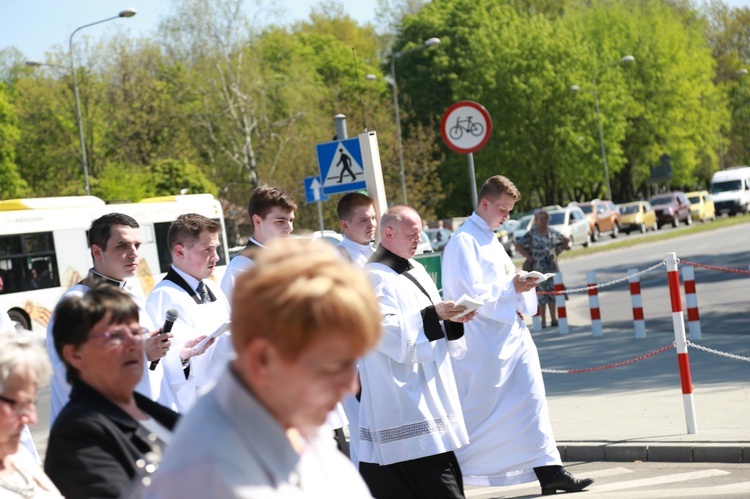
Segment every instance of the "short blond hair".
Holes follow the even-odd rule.
[[[381,316],[377,300],[366,274],[346,260],[328,243],[318,240],[286,239],[272,242],[268,247],[256,252],[255,265],[237,278],[232,299],[232,339],[235,350],[239,353],[254,338],[262,337],[277,345],[284,356],[293,360],[318,338],[332,332],[349,332],[361,354],[373,347],[379,339],[381,332]]]
[[[503,195],[508,195],[516,201],[521,200],[521,193],[510,179],[501,175],[496,175],[487,179],[481,188],[478,197],[479,200],[486,199],[490,202],[494,202]]]

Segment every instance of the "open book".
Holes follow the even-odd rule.
[[[455,316],[451,318],[454,319],[460,318],[474,311],[484,304],[487,298],[485,295],[481,295],[475,298],[472,298],[465,294],[464,294],[456,301],[456,305],[465,306],[466,310]]]
[[[229,330],[231,326],[231,320],[228,320],[217,328],[217,329],[203,340],[194,346],[193,347],[193,352],[199,352],[211,339],[216,338],[223,334]]]
[[[537,271],[533,271],[520,276],[519,280],[523,281],[531,279],[539,282],[543,282],[557,274],[554,273],[549,273],[543,274]]]

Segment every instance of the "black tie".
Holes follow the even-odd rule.
[[[198,285],[196,289],[198,295],[202,304],[209,303],[211,302],[211,299],[208,293],[208,291],[204,283],[201,281]]]

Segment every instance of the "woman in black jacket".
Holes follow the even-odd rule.
[[[167,443],[178,417],[176,413],[133,391],[144,371],[143,331],[138,322],[139,308],[125,292],[114,286],[100,285],[92,288],[83,295],[66,298],[56,308],[53,334],[56,350],[66,366],[66,375],[72,387],[69,401],[56,420],[51,430],[45,462],[45,471],[67,499],[119,498],[136,474],[136,461],[145,457],[155,443],[160,446]]]

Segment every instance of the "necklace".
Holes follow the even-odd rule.
[[[15,473],[5,477],[0,477],[0,487],[15,493],[26,499],[34,498],[36,485],[34,479],[14,463]]]

